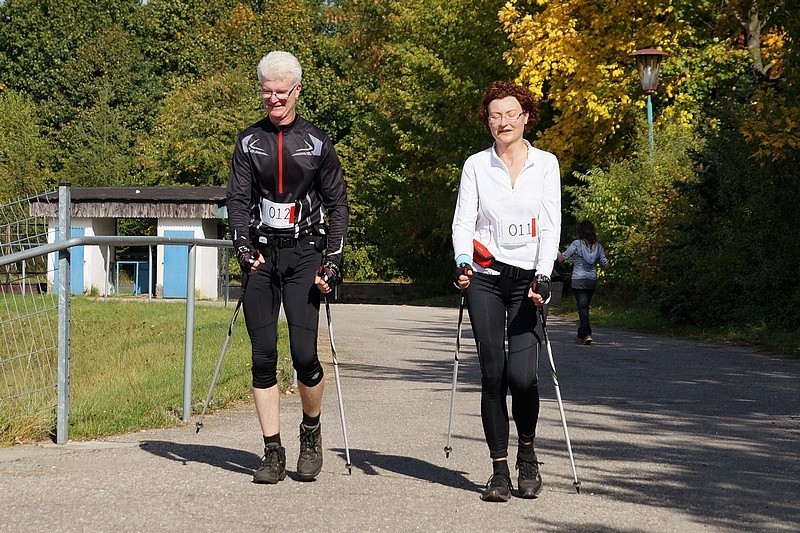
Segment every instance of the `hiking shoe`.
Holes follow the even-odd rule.
[[[494,473],[489,479],[484,490],[481,495],[481,500],[492,502],[506,502],[510,499],[512,492],[512,487],[510,478],[504,474],[500,473]]]
[[[519,497],[524,498],[534,498],[541,492],[542,486],[542,479],[539,470],[539,464],[535,452],[531,451],[531,455],[526,457],[527,454],[517,456],[516,468],[518,471],[518,483]]]
[[[275,484],[286,477],[286,459],[285,448],[276,443],[271,443],[265,446],[264,456],[261,461],[260,467],[255,471],[253,479],[253,483],[270,484]]]
[[[297,474],[300,480],[307,481],[314,480],[321,470],[323,461],[322,450],[321,424],[318,424],[313,430],[301,423],[299,436],[300,442],[300,452],[297,464]]]
[[[587,335],[584,340],[584,344],[587,345],[591,345],[592,341],[592,339],[591,335]]]

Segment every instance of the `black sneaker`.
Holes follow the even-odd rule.
[[[526,457],[527,454],[518,454],[517,458],[516,467],[518,471],[518,484],[519,496],[522,498],[534,498],[542,491],[542,479],[539,471],[538,460],[535,453],[531,449],[531,455]]]
[[[265,446],[264,456],[259,467],[254,474],[253,483],[270,484],[275,484],[282,480],[286,477],[286,459],[285,448],[276,443],[271,443]]]
[[[512,490],[511,480],[507,475],[500,473],[494,473],[489,479],[484,490],[481,495],[481,499],[484,501],[495,502],[506,502],[511,498]]]
[[[299,436],[300,442],[300,452],[297,464],[297,474],[300,480],[307,481],[314,480],[321,470],[323,461],[322,448],[321,424],[318,424],[314,430],[310,429],[301,423]]]

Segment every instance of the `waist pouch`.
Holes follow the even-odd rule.
[[[483,268],[490,268],[494,262],[494,257],[484,245],[477,240],[473,239],[473,261],[477,264]]]

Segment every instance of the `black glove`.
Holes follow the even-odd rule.
[[[244,274],[250,274],[253,266],[259,257],[261,253],[248,245],[240,245],[236,250],[237,260]]]
[[[459,279],[462,274],[470,278],[473,274],[472,265],[468,263],[461,263],[457,268],[454,273],[452,279],[453,283],[456,288],[461,289],[459,285]]]
[[[339,266],[332,261],[327,260],[324,264],[320,266],[318,273],[319,276],[331,289],[341,281],[341,272]]]
[[[550,279],[547,275],[538,274],[530,286],[534,293],[539,294],[546,303],[549,299],[551,294],[551,284]]]

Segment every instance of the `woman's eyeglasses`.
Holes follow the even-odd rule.
[[[492,114],[488,116],[488,122],[494,124],[501,122],[504,118],[507,123],[515,123],[524,115],[528,113],[525,111],[523,111],[518,114],[514,113],[509,113],[504,115],[498,114]]]

